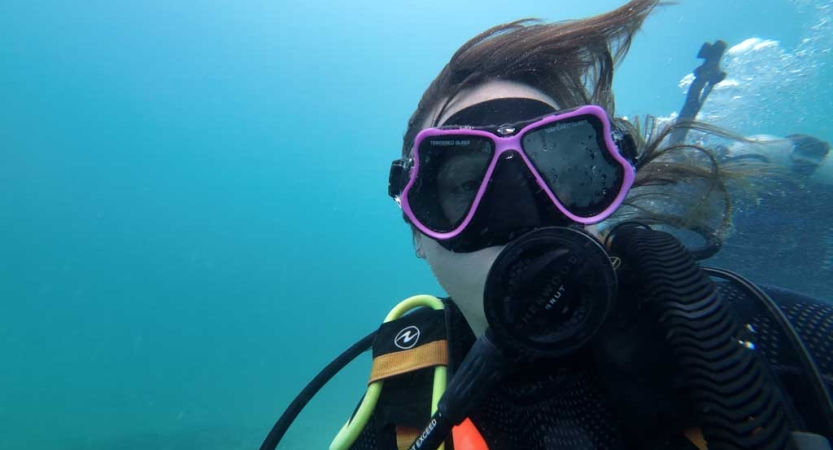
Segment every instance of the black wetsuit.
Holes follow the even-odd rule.
[[[561,363],[541,362],[522,367],[502,382],[470,416],[492,450],[524,449],[528,450],[575,449],[696,449],[683,432],[697,425],[686,412],[686,403],[674,395],[673,375],[661,348],[662,338],[656,336],[646,318],[631,315],[629,330],[603,331],[603,344]],[[717,284],[725,302],[730,304],[744,324],[751,324],[757,334],[756,345],[766,356],[801,417],[812,431],[817,417],[813,417],[808,382],[796,359],[796,352],[769,314],[742,287],[720,280]],[[390,422],[413,422],[414,426],[422,426],[427,418],[414,411],[425,411],[424,401],[430,394],[430,372],[423,371],[395,380],[387,381],[375,413],[353,448],[358,450],[395,449],[395,436]],[[795,292],[762,286],[783,310],[811,353],[829,389],[833,389],[833,305]],[[458,365],[474,341],[471,331],[455,307],[449,316],[451,371]],[[404,403],[415,402],[414,397],[423,399],[419,408],[403,408]]]

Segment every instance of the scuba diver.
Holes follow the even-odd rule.
[[[831,144],[813,136],[802,134],[794,134],[781,138],[769,135],[748,136],[743,141],[735,142],[727,146],[719,145],[714,148],[717,160],[729,164],[755,162],[773,172],[766,180],[758,184],[756,195],[736,200],[732,221],[734,230],[723,242],[724,251],[717,254],[708,264],[737,267],[768,282],[825,298],[833,297],[833,286],[830,281],[833,274],[833,224],[829,221],[833,210],[833,156],[829,156]],[[772,264],[772,260],[778,260],[779,264]]]
[[[695,124],[682,121],[646,139],[638,125],[616,117],[612,85],[614,67],[623,59],[634,35],[659,0],[634,0],[608,13],[582,20],[553,23],[523,20],[496,26],[465,42],[427,89],[409,121],[400,156],[390,166],[388,191],[412,231],[417,256],[425,260],[449,297],[415,296],[398,303],[380,326],[334,360],[296,398],[269,433],[260,449],[274,449],[304,405],[332,376],[362,352],[372,348],[373,363],[364,396],[332,442],[331,449],[700,449],[829,449],[833,431],[833,408],[829,391],[833,376],[833,305],[792,291],[756,284],[727,270],[701,267],[697,260],[710,250],[687,248],[673,233],[680,228],[708,235],[725,224],[731,198],[726,179],[741,174],[709,157],[682,158],[681,154],[711,155],[707,149],[689,145],[666,146],[668,135]]]
[[[761,177],[754,194],[735,199],[731,216],[732,232],[721,240],[722,252],[714,252],[708,264],[738,268],[768,282],[825,298],[833,297],[833,286],[830,281],[833,264],[833,227],[829,220],[833,207],[833,157],[829,156],[831,144],[817,137],[805,134],[793,134],[782,137],[767,135],[756,135],[709,144],[712,138],[707,132],[688,137],[702,146],[713,146],[712,156],[723,164],[757,166],[757,170],[766,170],[769,176]],[[705,102],[716,85],[726,79],[727,74],[721,67],[721,61],[727,49],[726,43],[719,40],[713,43],[705,42],[697,55],[704,62],[680,82],[689,85],[684,105],[677,116],[657,118],[658,123],[677,123],[692,122],[702,115],[706,117],[731,117],[735,120],[749,108],[735,105],[734,110],[725,106],[735,104],[726,98],[737,94],[718,89],[716,106]],[[750,97],[760,89],[752,79],[729,79],[729,86],[742,85]],[[679,126],[668,138],[669,145],[682,144],[688,135],[689,127]],[[735,66],[741,73],[749,69]],[[771,260],[778,260],[779,264],[773,265]],[[744,43],[729,50],[733,51]]]
[[[816,137],[804,134],[793,134],[781,138],[770,135],[755,135],[746,137],[747,141],[743,142],[737,142],[730,146],[718,146],[715,151],[720,159],[726,161],[742,159],[758,159],[764,162],[774,164],[786,170],[798,180],[828,186],[833,185],[833,157],[828,157],[831,147],[830,143]]]
[[[746,137],[745,141],[737,142],[728,147],[720,144],[715,146],[715,154],[720,161],[724,162],[743,159],[757,160],[775,165],[786,170],[802,181],[809,181],[827,185],[833,184],[833,158],[827,158],[831,147],[830,143],[816,137],[804,134],[793,134],[781,138],[769,135],[755,135]],[[726,41],[718,40],[713,43],[705,42],[696,56],[704,61],[693,72],[693,79],[687,92],[685,101],[674,122],[681,124],[695,121],[704,104],[716,85],[726,79],[727,73],[719,66],[727,47]],[[668,145],[680,145],[685,140],[689,130],[688,126],[678,126],[668,137]]]

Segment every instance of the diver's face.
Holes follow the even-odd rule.
[[[486,278],[493,263],[504,246],[487,247],[473,252],[457,253],[446,249],[436,241],[420,233],[417,237],[417,243],[420,253],[424,254],[437,280],[460,308],[474,331],[478,336],[484,332],[487,325],[483,308],[483,295]],[[449,104],[436,125],[442,126],[456,113],[466,108],[486,101],[504,98],[527,98],[544,102],[557,109],[555,101],[540,91],[519,83],[504,81],[493,81],[461,93]],[[449,214],[449,210],[457,207],[453,201],[454,197],[449,194],[447,202],[442,205],[445,214]],[[528,117],[519,117],[517,121],[531,119]],[[425,123],[422,128],[427,128],[433,124]],[[442,183],[444,179],[441,175],[438,181]],[[464,173],[457,170],[457,174]]]

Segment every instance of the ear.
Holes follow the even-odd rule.
[[[415,252],[417,258],[421,259],[425,259],[425,254],[422,248],[421,244],[422,234],[415,230],[414,230],[412,235]]]

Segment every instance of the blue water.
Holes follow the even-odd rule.
[[[386,193],[388,164],[398,156],[406,123],[424,89],[462,42],[494,24],[529,16],[557,20],[587,16],[618,7],[623,1],[550,2],[537,0],[497,1],[210,2],[5,0],[0,9],[0,449],[240,449],[257,447],[284,407],[318,370],[348,345],[374,328],[398,300],[417,293],[442,294],[426,266],[414,257],[409,230]],[[724,39],[732,46],[750,37],[777,40],[788,53],[810,35],[830,38],[829,28],[812,29],[831,8],[830,0],[697,0],[663,8],[647,22],[615,80],[619,115],[670,114],[683,104],[679,80],[700,63],[694,56],[704,40]],[[743,133],[811,133],[829,140],[833,78],[829,52],[805,58],[815,69],[795,90],[769,94],[802,106],[801,115],[765,116],[738,126]],[[339,376],[301,417],[281,448],[324,448],[360,399],[368,370],[366,358]],[[750,116],[773,104],[749,102]],[[830,294],[829,283],[819,282],[815,294]]]

